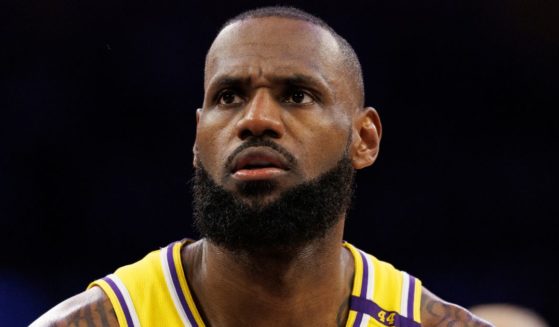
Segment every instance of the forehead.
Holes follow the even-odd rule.
[[[207,57],[205,73],[205,88],[216,75],[245,75],[270,76],[295,74],[312,75],[333,83],[340,72],[340,50],[336,39],[325,29],[309,22],[281,17],[267,17],[263,18],[253,18],[233,23],[222,30],[213,43]]]

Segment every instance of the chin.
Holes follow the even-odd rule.
[[[238,182],[236,186],[238,193],[245,196],[253,196],[266,195],[271,194],[277,191],[279,187],[279,183],[276,181],[267,179],[265,180],[260,180],[246,181]]]
[[[244,203],[253,206],[253,207],[266,205],[278,199],[282,193],[279,186],[279,183],[269,180],[261,180],[257,181],[248,181],[239,183],[236,188],[235,196]]]

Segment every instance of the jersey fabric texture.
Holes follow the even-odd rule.
[[[115,311],[119,324],[124,327],[177,326],[201,327],[206,326],[196,306],[187,281],[181,259],[181,248],[193,241],[183,240],[171,244],[159,250],[152,252],[136,263],[119,268],[116,272],[91,283],[88,288],[96,286],[102,288],[110,300]],[[391,264],[381,261],[346,242],[342,243],[352,254],[355,266],[355,271],[350,302],[350,309],[346,327],[420,327],[420,302],[422,289],[421,281],[405,272],[395,269]]]

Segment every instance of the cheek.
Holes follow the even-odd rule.
[[[301,138],[306,140],[302,146],[302,156],[304,164],[303,168],[309,177],[313,178],[329,170],[335,166],[342,157],[347,145],[349,128],[342,123],[338,122],[316,122],[305,130],[306,135]]]
[[[223,139],[222,134],[226,132],[224,129],[218,126],[213,126],[216,124],[208,124],[202,121],[198,124],[196,138],[198,157],[199,161],[208,172],[213,179],[217,179],[220,166],[219,163],[223,162],[224,158],[221,158],[224,154],[225,145],[219,142]]]

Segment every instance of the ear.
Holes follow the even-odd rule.
[[[352,164],[355,169],[361,169],[371,165],[374,163],[378,155],[382,131],[380,119],[376,110],[370,106],[356,113],[353,123],[353,137],[351,151],[351,156]]]
[[[198,162],[198,158],[197,139],[197,132],[196,134],[196,138],[194,142],[193,149],[193,167],[195,168],[199,168],[197,162]],[[202,109],[198,108],[196,111],[196,127],[197,129],[198,125]]]

